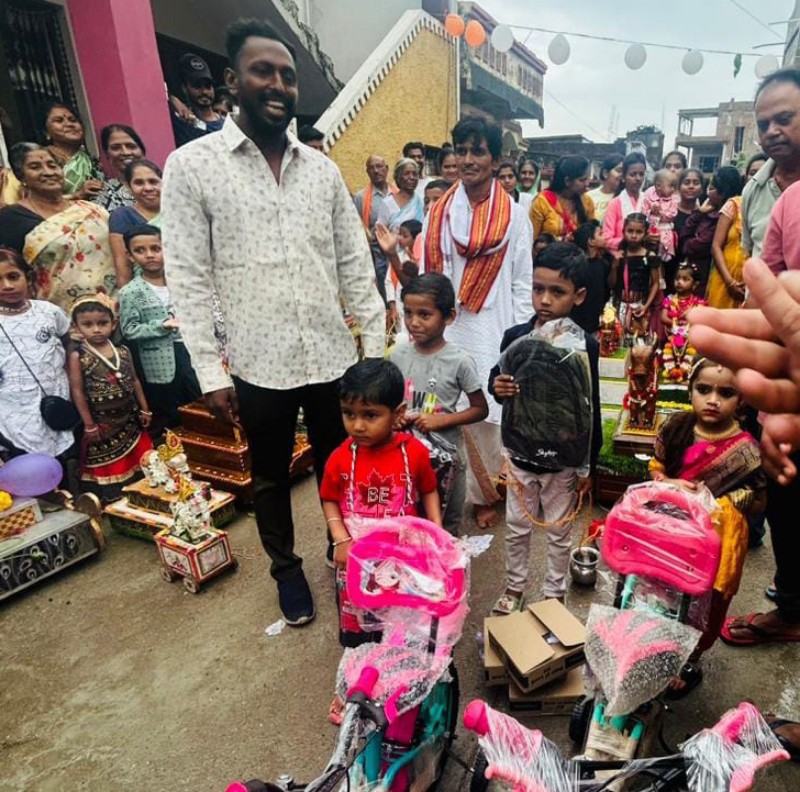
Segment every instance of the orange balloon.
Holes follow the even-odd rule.
[[[472,20],[467,23],[464,34],[464,38],[467,44],[472,48],[476,48],[482,45],[486,39],[486,32],[481,23],[476,20]]]
[[[465,30],[465,21],[457,14],[451,13],[446,16],[445,23],[445,28],[450,35],[457,38],[463,34]]]

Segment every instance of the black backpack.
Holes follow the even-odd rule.
[[[501,372],[513,375],[521,393],[503,401],[502,422],[502,439],[512,458],[554,471],[583,466],[588,459],[592,427],[591,382],[587,353],[583,351],[559,348],[544,340],[525,336],[512,343],[501,358]]]

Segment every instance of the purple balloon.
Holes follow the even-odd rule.
[[[63,470],[59,461],[51,456],[43,454],[26,454],[11,459],[0,468],[0,489],[8,492],[12,495],[22,497],[36,497],[52,491],[57,487],[63,476]]]

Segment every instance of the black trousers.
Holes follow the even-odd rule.
[[[797,525],[797,516],[794,511],[800,502],[800,479],[796,478],[787,486],[782,486],[768,478],[766,516],[769,524],[773,550],[776,562],[775,584],[777,591],[776,601],[781,618],[788,622],[795,623],[800,622],[800,576],[797,571],[797,560],[800,555],[800,532]],[[792,459],[796,465],[800,465],[800,454],[793,454]]]
[[[154,384],[142,379],[143,385],[150,409],[154,414],[154,426],[152,432],[160,433],[164,428],[176,428],[180,423],[179,407],[199,399],[202,393],[187,350],[183,342],[174,342],[173,347],[175,356],[176,370],[174,379],[170,383],[162,384]]]
[[[339,380],[287,390],[264,389],[234,377],[234,383],[239,401],[239,414],[250,446],[254,484],[254,511],[261,541],[272,562],[270,572],[278,582],[290,579],[302,571],[302,560],[294,551],[294,527],[291,510],[289,470],[293,449],[298,410],[302,407],[314,456],[314,463],[317,481],[321,480],[325,464],[331,453],[346,437],[341,417],[339,397]]]

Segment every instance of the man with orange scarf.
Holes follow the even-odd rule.
[[[504,331],[507,327],[528,321],[532,315],[532,230],[524,210],[510,198],[495,179],[493,172],[502,150],[502,132],[498,125],[477,117],[465,117],[455,126],[452,133],[460,179],[431,209],[425,223],[422,270],[442,273],[451,279],[457,295],[457,318],[447,329],[446,338],[474,356],[486,393],[491,368],[496,363]],[[486,421],[473,425],[464,433],[469,469],[467,480],[467,497],[474,505],[476,518],[480,527],[487,528],[499,521],[494,505],[500,500],[496,487],[504,463],[500,429],[500,406],[489,398],[490,413]]]
[[[375,224],[383,217],[381,211],[384,199],[391,195],[392,189],[388,181],[388,166],[385,159],[378,155],[371,155],[366,162],[366,170],[369,180],[368,185],[353,196],[354,203],[368,235],[376,276],[377,287],[382,297],[386,302],[385,281],[387,275],[388,263],[385,255],[376,241],[374,233]]]

